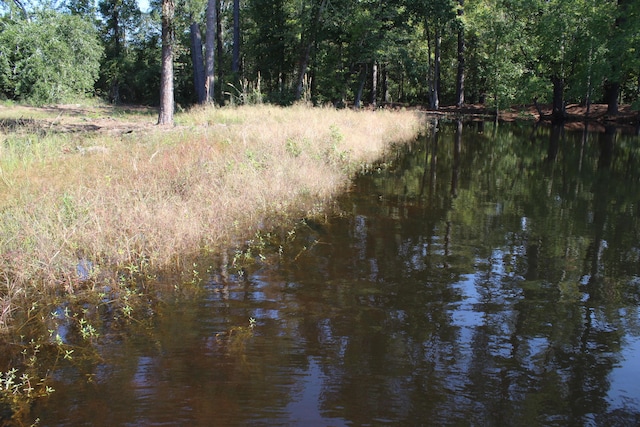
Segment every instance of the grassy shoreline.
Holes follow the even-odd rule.
[[[141,272],[184,266],[187,257],[205,248],[213,253],[251,235],[266,223],[320,214],[335,194],[343,190],[356,169],[379,158],[390,144],[414,139],[424,126],[424,116],[412,111],[356,111],[301,107],[250,106],[235,108],[199,108],[176,116],[176,126],[170,129],[154,127],[155,116],[146,112],[80,106],[70,109],[24,109],[0,106],[0,329],[10,330],[16,309],[28,307],[48,295],[73,295],[92,283],[118,285],[118,271]]]

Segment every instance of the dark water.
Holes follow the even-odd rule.
[[[437,132],[399,149],[380,166],[356,178],[352,190],[340,199],[341,214],[286,233],[281,256],[275,246],[263,248],[264,263],[246,269],[245,275],[210,273],[198,291],[159,306],[151,328],[140,326],[99,347],[95,356],[58,369],[53,373],[55,394],[36,404],[31,414],[45,425],[145,426],[154,425],[302,425],[306,426],[451,425],[502,426],[541,425],[640,425],[640,143],[637,138],[609,132],[584,134],[544,127],[440,123]]]

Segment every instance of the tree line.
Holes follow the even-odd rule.
[[[616,114],[620,102],[640,105],[640,2],[629,0],[186,0],[153,0],[144,12],[134,0],[84,0],[0,0],[0,98],[41,103],[58,102],[81,95],[99,96],[111,102],[160,105],[162,99],[180,107],[201,103],[224,103],[270,102],[286,105],[301,100],[318,104],[348,105],[421,104],[437,110],[440,106],[482,103],[497,110],[516,103],[553,103],[553,117],[563,119],[566,103],[607,103],[611,114]]]

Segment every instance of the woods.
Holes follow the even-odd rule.
[[[265,102],[287,105],[301,99],[316,105],[353,106],[394,104],[427,106],[434,110],[443,105],[481,104],[499,110],[514,104],[553,103],[553,119],[563,120],[567,103],[589,106],[593,102],[609,104],[609,114],[616,114],[619,103],[640,106],[640,3],[627,0],[526,1],[522,0],[344,0],[194,0],[174,2],[155,0],[144,13],[134,0],[100,0],[96,8],[87,0],[21,2],[4,0],[0,4],[0,99],[39,103],[56,103],[83,96],[96,96],[116,104],[161,105],[164,111],[171,102],[169,84],[175,85],[173,99],[177,108],[205,102],[215,104]],[[167,74],[172,62],[173,78]]]

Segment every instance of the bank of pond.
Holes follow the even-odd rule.
[[[3,338],[0,360],[1,418],[5,424],[80,425],[417,425],[634,425],[640,423],[640,154],[639,136],[609,129],[605,132],[576,131],[526,122],[503,123],[434,120],[414,142],[399,144],[376,163],[363,167],[344,192],[319,215],[264,229],[224,253],[204,253],[190,260],[188,271],[123,271],[118,289],[90,282],[77,295],[54,296],[17,317],[22,326]],[[79,274],[92,266],[79,263]]]

